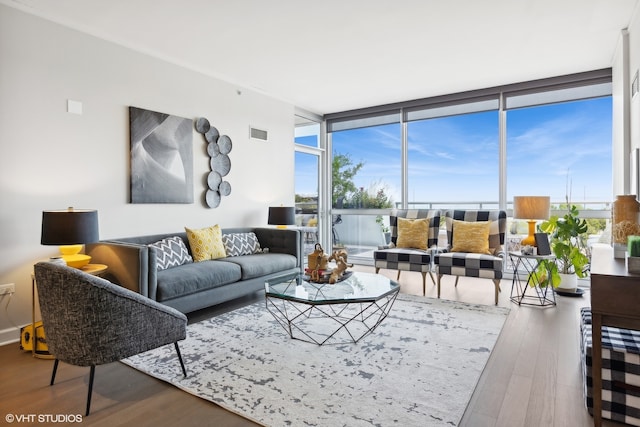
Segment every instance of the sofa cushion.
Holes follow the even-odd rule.
[[[376,268],[382,268],[395,270],[414,271],[429,272],[431,269],[431,256],[429,252],[416,249],[396,248],[391,248],[382,250],[374,251],[374,263]]]
[[[503,258],[489,255],[473,253],[455,252],[447,252],[434,255],[434,260],[438,267],[438,274],[443,274],[496,279],[502,278],[503,266]]]
[[[225,261],[237,264],[241,269],[242,280],[246,280],[271,274],[296,267],[296,258],[290,254],[268,253],[260,253],[258,254],[248,255],[226,258]]]
[[[156,248],[157,252],[156,256],[157,260],[157,269],[158,271],[193,262],[192,258],[188,251],[186,246],[181,238],[177,236],[173,236],[148,245]]]
[[[241,270],[239,265],[221,260],[209,260],[180,266],[158,272],[157,277],[157,300],[161,302],[174,298],[221,286],[241,280]]]
[[[252,231],[248,233],[233,233],[225,234],[221,237],[228,257],[253,254],[261,251],[261,249],[257,237]]]
[[[198,262],[226,257],[227,256],[225,250],[222,240],[222,234],[219,225],[199,229],[195,229],[185,228],[194,261]]]

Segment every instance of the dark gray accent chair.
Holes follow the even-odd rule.
[[[397,280],[399,280],[401,271],[411,271],[420,272],[422,276],[423,291],[423,295],[426,294],[426,275],[429,274],[433,283],[436,284],[432,274],[432,258],[433,252],[437,250],[438,237],[439,231],[441,214],[439,210],[419,209],[410,209],[406,210],[394,210],[390,216],[390,222],[391,240],[390,245],[380,246],[374,252],[374,260],[375,272],[378,273],[381,268],[393,270],[397,270]],[[414,248],[400,248],[396,247],[398,236],[398,218],[415,219],[429,218],[429,228],[426,245],[427,251]]]
[[[451,210],[445,212],[445,219],[448,241],[448,247],[433,257],[437,276],[437,295],[440,299],[441,281],[443,275],[456,275],[455,286],[457,287],[459,276],[491,279],[494,283],[495,295],[495,304],[498,304],[500,288],[500,281],[503,275],[506,254],[504,248],[507,218],[506,212],[502,210]],[[476,221],[491,221],[491,225],[488,246],[491,254],[480,254],[461,252],[450,252],[455,231],[454,220],[471,222]]]
[[[34,266],[35,276],[48,349],[55,359],[50,386],[54,382],[59,361],[78,366],[90,366],[90,374],[85,414],[89,416],[95,369],[96,365],[111,363],[168,344],[174,344],[183,374],[187,375],[177,342],[186,338],[187,318],[183,313],[98,277],[87,274],[78,269],[42,261]]]

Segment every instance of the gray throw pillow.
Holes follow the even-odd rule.
[[[222,239],[228,257],[253,254],[261,251],[260,245],[256,235],[252,232],[247,233],[235,233],[223,234]]]
[[[151,244],[148,246],[157,248],[157,270],[159,271],[185,264],[193,262],[193,260],[186,247],[183,240],[177,236],[166,238]]]

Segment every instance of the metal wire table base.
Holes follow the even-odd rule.
[[[286,331],[291,338],[312,343],[319,345],[330,344],[356,343],[364,337],[374,331],[377,327],[388,315],[399,293],[396,291],[377,300],[362,302],[337,301],[323,304],[305,303],[270,296],[266,297],[266,308]]]

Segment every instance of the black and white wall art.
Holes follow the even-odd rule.
[[[193,173],[192,120],[171,115],[129,106],[130,124],[131,158],[131,203],[193,203],[194,199],[193,180]]]

